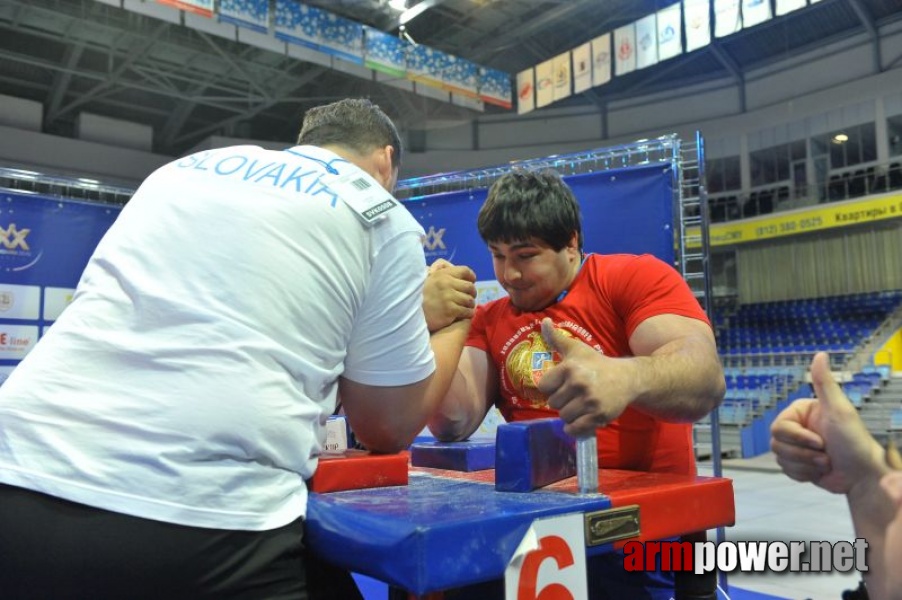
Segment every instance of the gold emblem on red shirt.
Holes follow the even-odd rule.
[[[506,375],[518,398],[524,405],[534,408],[547,408],[547,397],[537,389],[537,385],[544,373],[560,361],[560,356],[548,347],[540,332],[533,332],[528,334],[526,339],[513,347],[508,356],[505,365]],[[558,329],[572,338],[572,333],[564,329]]]

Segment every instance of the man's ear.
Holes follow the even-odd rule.
[[[391,193],[396,182],[396,172],[394,168],[392,159],[394,152],[394,148],[390,145],[386,145],[376,151],[376,168],[384,187]]]
[[[572,251],[579,257],[580,253],[579,242],[579,233],[576,231],[574,231],[567,245],[567,249]]]

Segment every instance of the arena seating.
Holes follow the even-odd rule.
[[[902,290],[875,293],[742,305],[732,314],[722,316],[718,323],[718,345],[723,355],[744,355],[790,353],[808,353],[822,350],[843,354],[851,353],[861,341],[869,336],[874,330],[902,301]]]
[[[721,299],[715,303],[714,322],[720,352],[725,366],[726,396],[718,412],[721,425],[722,452],[747,457],[766,452],[769,445],[769,426],[776,414],[795,398],[811,396],[810,387],[805,379],[811,356],[817,351],[825,350],[831,353],[831,365],[841,372],[877,329],[902,303],[902,290],[743,305]],[[852,402],[859,407],[873,397],[889,379],[889,366],[870,364],[853,373],[841,384]],[[708,419],[696,431],[696,444],[701,449],[707,440],[699,440]]]

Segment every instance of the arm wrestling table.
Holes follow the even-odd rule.
[[[608,552],[630,540],[658,540],[732,524],[735,517],[732,481],[722,478],[602,469],[599,473],[600,495],[578,495],[576,476],[528,493],[495,492],[493,470],[463,472],[411,467],[408,485],[327,493],[309,494],[306,530],[308,547],[326,560],[351,571],[367,575],[409,592],[414,597],[503,577],[511,558],[534,519],[577,512],[602,519],[622,508],[637,515],[638,534],[618,541],[586,546],[587,555]]]

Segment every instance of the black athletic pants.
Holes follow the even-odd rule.
[[[234,531],[188,527],[139,518],[89,507],[32,491],[0,484],[0,597],[4,600],[196,600],[208,599],[263,600],[341,600],[362,598],[350,574],[308,556],[303,545],[303,519],[271,531]]]

